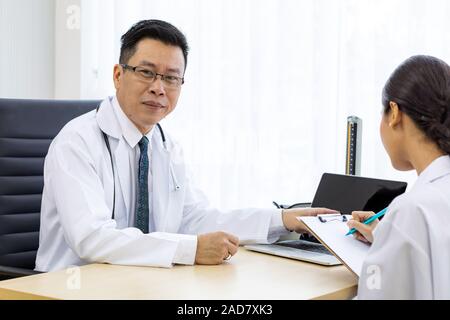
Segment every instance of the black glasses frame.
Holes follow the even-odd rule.
[[[177,79],[178,83],[177,83],[176,87],[179,87],[184,84],[185,80],[184,81],[184,77],[180,77],[171,75],[167,75],[161,74],[149,69],[147,69],[141,66],[132,66],[125,64],[119,64],[125,69],[127,69],[132,71],[136,73],[139,72],[136,70],[141,69],[152,73],[155,75],[152,80],[150,79],[152,78],[147,78],[145,79],[150,80],[152,84],[156,79],[159,74],[160,77],[163,82],[171,84],[169,80],[168,82],[168,78],[173,78]]]

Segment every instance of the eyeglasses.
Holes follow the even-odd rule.
[[[180,87],[184,82],[184,78],[171,75],[166,75],[157,73],[149,69],[143,67],[137,66],[133,67],[126,64],[119,64],[124,68],[132,71],[140,78],[145,81],[149,83],[153,83],[156,79],[159,74],[162,82],[165,87],[175,89]]]

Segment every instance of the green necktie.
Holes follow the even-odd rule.
[[[138,189],[136,205],[135,223],[135,227],[139,229],[144,233],[149,233],[149,203],[148,180],[149,161],[148,156],[148,145],[149,141],[147,137],[144,136],[139,142],[140,154],[138,176]]]

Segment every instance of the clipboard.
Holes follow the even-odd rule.
[[[371,246],[356,239],[352,236],[345,236],[349,229],[346,222],[351,219],[351,215],[345,215],[346,219],[329,219],[323,223],[317,216],[298,217],[299,220],[302,221],[311,234],[312,234],[339,260],[354,274],[359,277],[361,273],[364,260]]]

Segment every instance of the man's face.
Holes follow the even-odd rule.
[[[162,119],[172,112],[176,106],[180,93],[181,86],[168,86],[159,76],[152,82],[139,74],[120,65],[115,65],[114,70],[114,82],[119,103],[123,111],[143,134],[147,133]],[[126,64],[132,67],[140,67],[146,70],[169,76],[176,76],[182,78],[184,74],[185,61],[181,48],[175,46],[167,45],[160,41],[152,39],[143,39],[137,44],[135,53]]]

